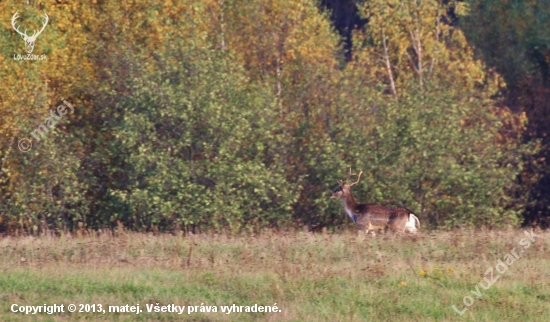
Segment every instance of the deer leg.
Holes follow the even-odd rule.
[[[363,230],[365,234],[365,236],[368,236],[370,232],[371,233],[372,233],[374,237],[376,235],[374,230],[366,228]]]

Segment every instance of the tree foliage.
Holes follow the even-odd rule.
[[[524,111],[529,120],[528,128],[523,132],[525,141],[540,140],[541,147],[538,153],[528,159],[528,166],[521,177],[522,185],[529,187],[531,200],[527,205],[524,218],[526,223],[549,228],[550,180],[549,162],[550,158],[550,134],[548,126],[550,119],[550,40],[548,33],[550,26],[550,8],[547,3],[538,1],[523,1],[519,2],[498,0],[484,1],[471,0],[462,4],[470,10],[460,17],[459,22],[469,41],[476,49],[477,54],[484,59],[490,68],[502,74],[507,84],[503,97],[503,103],[516,111]]]
[[[270,226],[287,227],[298,222],[316,228],[344,223],[340,205],[328,199],[328,192],[350,167],[363,169],[367,173],[355,193],[373,203],[407,206],[433,227],[516,225],[526,204],[528,188],[519,184],[518,176],[537,147],[521,140],[527,121],[526,116],[499,105],[498,94],[506,88],[501,76],[476,58],[461,29],[451,24],[449,13],[468,9],[435,1],[366,1],[359,12],[368,23],[364,31],[354,31],[351,61],[346,63],[339,34],[332,28],[328,15],[310,0],[257,0],[242,2],[223,0],[146,2],[142,0],[81,2],[41,1],[25,6],[9,1],[4,4],[0,35],[3,91],[0,95],[0,226],[5,230],[43,231],[76,227],[80,223],[93,229],[120,223],[137,230],[206,229],[239,231]],[[40,23],[38,17],[46,11],[51,20],[35,46],[35,53],[49,56],[43,61],[19,61],[11,58],[23,49],[22,41],[8,22],[15,11],[24,12],[21,23],[31,26]],[[26,153],[18,150],[18,142],[28,136],[65,100],[75,108]]]

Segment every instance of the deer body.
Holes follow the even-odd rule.
[[[358,204],[355,200],[351,192],[351,186],[359,182],[359,178],[356,183],[348,184],[344,181],[339,181],[340,186],[332,193],[331,198],[335,199],[337,198],[341,199],[345,212],[360,228],[366,232],[385,229],[389,229],[395,232],[408,232],[417,233],[416,222],[420,226],[419,220],[415,214],[408,209],[400,207],[387,207],[376,205],[362,204]],[[352,175],[350,171],[347,181]],[[359,175],[360,178],[362,170]]]

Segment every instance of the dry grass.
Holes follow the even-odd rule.
[[[69,234],[58,237],[7,237],[0,240],[0,300],[5,310],[0,313],[0,320],[28,320],[28,316],[9,312],[11,304],[29,305],[83,303],[110,305],[141,304],[142,314],[39,314],[33,318],[40,320],[65,321],[81,320],[160,321],[192,320],[203,321],[290,321],[325,321],[404,320],[427,321],[475,320],[491,321],[548,320],[550,316],[550,292],[548,276],[550,272],[549,233],[537,232],[538,238],[490,289],[482,291],[480,300],[470,292],[483,278],[485,272],[513,249],[525,236],[521,230],[493,231],[434,232],[414,237],[389,234],[374,238],[361,235],[354,231],[332,234],[316,234],[304,232],[283,233],[268,231],[255,235],[158,235],[121,232],[74,236]],[[174,313],[146,313],[146,303],[186,305],[272,305],[276,302],[282,313],[210,313],[178,315]],[[461,318],[450,305],[463,309],[463,296],[471,295],[475,302]]]

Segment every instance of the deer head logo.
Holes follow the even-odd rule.
[[[45,28],[48,23],[49,19],[48,15],[44,14],[45,21],[40,31],[34,30],[33,34],[29,37],[26,33],[26,29],[24,33],[20,32],[15,23],[18,17],[18,12],[16,12],[13,16],[11,22],[12,25],[16,32],[21,35],[24,40],[26,43],[26,50],[29,54],[33,52],[35,42],[37,38]]]

